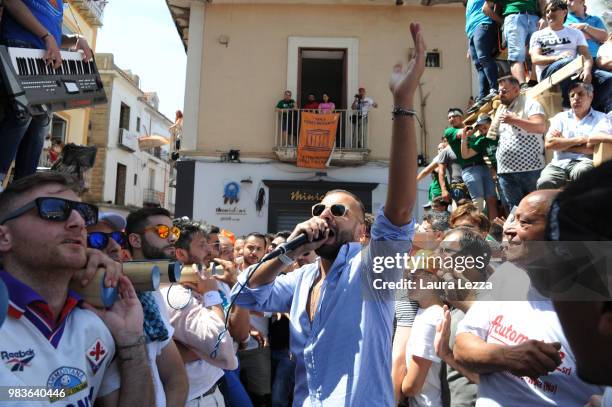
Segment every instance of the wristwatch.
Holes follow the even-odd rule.
[[[47,37],[51,36],[51,33],[47,31],[44,35],[40,37],[41,40],[45,40]]]

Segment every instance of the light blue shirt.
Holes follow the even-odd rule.
[[[472,37],[474,31],[479,25],[484,24],[492,24],[493,20],[485,14],[482,10],[485,0],[468,0],[466,6],[466,27],[465,29],[468,39]]]
[[[348,243],[342,246],[338,255],[322,285],[316,312],[311,324],[306,310],[310,289],[319,274],[319,263],[310,264],[288,274],[278,276],[274,282],[255,288],[246,287],[237,295],[248,273],[242,273],[232,291],[232,298],[238,296],[235,304],[253,310],[290,313],[290,350],[296,358],[296,371],[294,395],[294,406],[311,406],[390,407],[395,404],[391,376],[391,356],[394,309],[393,292],[373,289],[373,282],[385,273],[385,280],[398,281],[401,276],[401,269],[388,269],[382,274],[373,273],[368,260],[379,254],[391,255],[409,253],[413,235],[413,222],[402,226],[395,226],[385,217],[381,208],[371,229],[372,242],[365,248],[358,243]]]
[[[585,23],[593,27],[606,30],[606,27],[602,19],[596,16],[585,14],[585,18],[581,18],[570,12],[568,12],[567,18],[564,24],[566,27],[573,23]],[[599,48],[602,44],[593,38],[585,32],[583,32],[587,41],[589,52],[594,60],[597,55]]]
[[[565,138],[571,138],[591,135],[596,125],[607,118],[605,114],[596,110],[590,109],[589,113],[581,120],[576,117],[572,110],[561,112],[554,116],[551,120],[551,125],[549,131],[557,130],[561,132]],[[592,156],[585,154],[561,151],[554,151],[551,163],[557,167],[565,169],[572,160],[591,160]]]

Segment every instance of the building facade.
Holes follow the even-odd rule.
[[[424,127],[417,129],[419,151],[425,160],[432,159],[446,124],[448,107],[465,108],[472,92],[471,63],[466,59],[465,10],[460,4],[439,4],[431,8],[412,1],[398,7],[392,0],[343,1],[323,0],[297,2],[278,0],[229,1],[166,0],[187,52],[187,69],[182,147],[177,189],[177,215],[186,215],[225,227],[237,233],[286,229],[309,216],[309,208],[330,188],[344,185],[360,195],[369,208],[375,211],[383,203],[386,192],[391,131],[392,100],[387,84],[392,65],[412,52],[408,23],[415,20],[423,24],[427,45],[427,68],[414,103]],[[291,90],[299,108],[304,105],[308,93],[329,94],[341,116],[330,167],[320,171],[295,167],[296,152],[295,141],[287,139],[287,126],[297,134],[300,111],[286,123],[275,107],[286,89]],[[367,95],[378,103],[378,108],[369,110],[367,125],[356,127],[351,106],[359,87],[366,87]],[[420,187],[419,204],[426,203],[425,182]],[[234,154],[229,150],[239,150],[239,161]]]
[[[127,214],[132,209],[149,206],[162,207],[174,211],[174,188],[170,188],[172,171],[169,161],[168,147],[170,136],[169,127],[174,123],[158,111],[159,100],[156,93],[141,90],[138,76],[115,65],[112,54],[96,54],[97,64],[108,100],[108,104],[99,106],[93,110],[89,143],[97,148],[96,162],[91,175],[91,185],[85,199],[102,207]],[[149,143],[145,145],[143,137],[155,136],[159,139],[166,139],[168,144],[158,143],[154,146]]]

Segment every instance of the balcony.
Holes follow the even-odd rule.
[[[137,134],[128,130],[124,128],[119,128],[118,143],[119,146],[131,152],[138,151],[139,147],[138,146],[138,138]]]
[[[103,12],[108,0],[71,0],[70,2],[73,6],[83,17],[87,22],[93,26],[97,27],[101,27],[103,22]]]
[[[164,203],[165,193],[162,191],[158,191],[154,189],[150,188],[146,188],[143,192],[143,207],[163,207]]]
[[[340,113],[336,135],[336,140],[330,164],[336,166],[349,166],[365,164],[370,152],[368,147],[369,135],[370,117],[359,117],[357,111],[336,109],[335,113]],[[297,109],[290,110],[275,111],[275,146],[273,150],[279,160],[285,162],[296,162],[299,127],[302,112],[313,112],[309,110]]]

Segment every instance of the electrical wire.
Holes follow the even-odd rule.
[[[225,316],[224,324],[224,328],[219,334],[213,350],[211,351],[210,356],[211,358],[215,359],[218,353],[219,348],[223,339],[225,335],[228,331],[228,327],[229,319],[231,312],[236,300],[244,288],[248,283],[250,279],[254,273],[264,261],[263,258],[253,269],[249,271],[245,280],[244,284],[237,283],[235,284],[240,284],[240,288],[238,292],[231,301],[227,309]]]

